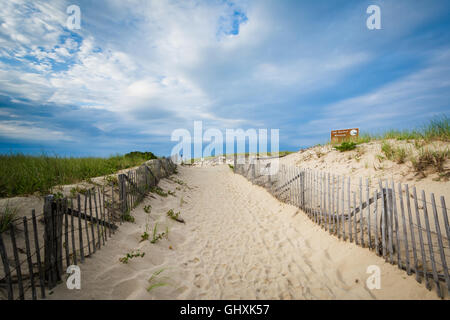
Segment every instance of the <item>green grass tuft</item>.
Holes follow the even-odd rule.
[[[9,229],[11,224],[12,224],[17,215],[18,211],[18,209],[9,205],[9,202],[7,202],[5,207],[0,213],[0,233],[2,233]]]
[[[152,274],[148,281],[150,284],[146,291],[150,292],[153,289],[167,285],[167,283],[159,281],[160,282],[155,282],[155,281],[158,277],[164,270],[165,269],[160,269]]]

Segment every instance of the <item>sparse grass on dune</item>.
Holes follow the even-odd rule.
[[[450,142],[450,117],[443,115],[433,119],[428,123],[419,128],[411,130],[396,130],[392,129],[380,134],[375,134],[363,133],[356,139],[351,140],[358,144],[367,143],[372,141],[389,140],[389,139],[403,141],[417,140],[416,141],[422,140],[426,142],[439,141]]]
[[[450,173],[446,165],[447,162],[450,158],[450,119],[447,115],[442,115],[428,122],[428,123],[417,129],[398,131],[400,130],[390,130],[380,134],[374,134],[362,133],[358,138],[338,143],[334,143],[328,142],[328,145],[341,152],[356,150],[356,155],[353,157],[359,162],[361,157],[357,154],[364,148],[363,144],[372,142],[376,142],[380,147],[380,154],[375,155],[379,162],[387,160],[400,164],[405,164],[410,166],[417,176],[425,177],[429,174],[437,173],[441,177],[446,179],[450,177]],[[317,158],[321,158],[325,154],[318,148],[314,150]]]
[[[16,154],[0,155],[0,197],[8,197],[31,194],[38,192],[42,194],[48,193],[53,186],[76,183],[94,177],[116,173],[117,171],[139,165],[146,161],[156,157],[150,153],[132,153],[122,156],[118,155],[107,158],[75,158],[52,156],[45,155],[35,156]]]
[[[5,207],[0,211],[0,233],[2,233],[7,230],[8,230],[10,226],[13,222],[16,217],[18,211],[16,207],[10,206],[9,202],[7,202]]]

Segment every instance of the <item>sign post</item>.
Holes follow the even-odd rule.
[[[331,130],[331,142],[334,143],[339,143],[343,141],[346,141],[358,138],[359,136],[359,128],[355,128],[351,129]]]

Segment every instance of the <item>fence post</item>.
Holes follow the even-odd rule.
[[[0,232],[0,254],[2,261],[4,269],[7,288],[8,300],[13,300],[13,289],[12,285],[11,276],[9,265],[9,261],[7,255],[6,249],[4,245],[2,234]]]
[[[52,194],[45,197],[44,208],[44,221],[45,225],[44,240],[45,263],[44,263],[46,275],[48,282],[48,286],[50,290],[56,286],[57,281],[61,280],[59,272],[58,262],[57,258],[58,254],[58,249],[59,247],[57,242],[61,240],[57,233],[58,229],[58,221],[56,203]]]
[[[121,211],[122,215],[124,215],[128,208],[127,209],[127,204],[126,187],[125,176],[124,174],[120,174],[118,177],[119,183],[119,202],[121,205]]]

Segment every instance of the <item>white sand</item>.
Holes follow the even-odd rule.
[[[178,178],[186,182],[190,188],[175,189],[179,185],[165,178],[160,185],[164,190],[174,190],[177,196],[147,198],[133,213],[137,222],[123,224],[106,246],[81,265],[82,279],[82,290],[68,290],[64,284],[58,286],[49,298],[54,299],[437,299],[437,293],[428,291],[411,276],[384,261],[368,250],[341,241],[322,230],[296,208],[279,202],[263,189],[253,185],[241,176],[233,174],[226,165],[210,168],[179,168]],[[161,231],[169,225],[169,240],[164,239],[155,244],[139,241],[147,223],[143,205],[153,205],[149,220],[151,229],[156,221],[160,221]],[[381,269],[381,290],[371,290],[366,288],[366,270],[369,265],[378,265]],[[168,285],[147,291],[148,280],[154,272],[165,268],[157,278]],[[119,263],[119,258],[134,249],[139,249],[145,253],[145,257],[132,259],[128,264]],[[164,214],[172,208],[180,212],[187,224],[182,224],[168,219]],[[186,203],[180,206],[182,197]]]

